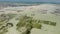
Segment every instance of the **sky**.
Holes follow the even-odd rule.
[[[60,3],[60,0],[0,0],[1,1],[15,1],[26,2],[55,2]]]

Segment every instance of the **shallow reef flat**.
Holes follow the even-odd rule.
[[[8,7],[1,9],[0,10],[0,34],[60,34],[60,29],[59,31],[60,27],[60,7],[59,9],[60,4],[58,7],[56,4],[40,4],[42,5],[29,6],[15,7]]]

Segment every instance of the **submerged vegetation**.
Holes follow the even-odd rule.
[[[16,14],[9,13],[7,14],[0,14],[0,26],[5,23],[6,23],[16,15]]]
[[[9,31],[7,29],[13,26],[13,24],[11,23],[7,23],[6,25],[1,27],[0,30],[0,34],[4,34],[5,33]]]
[[[17,30],[21,32],[20,30],[21,30],[22,27],[25,27],[26,28],[26,30],[25,29],[22,29],[22,31],[24,31],[24,32],[22,32],[22,34],[29,34],[30,33],[32,28],[42,29],[42,24],[51,25],[51,26],[56,26],[56,22],[46,21],[45,20],[38,20],[33,18],[34,14],[31,14],[31,16],[25,15],[20,18],[19,21],[16,25],[17,26]],[[15,14],[2,14],[2,15],[0,15],[1,18],[0,18],[0,26],[4,24],[4,21],[6,21],[7,20],[6,25],[1,27],[0,30],[1,32],[0,32],[0,34],[2,34],[8,31],[7,29],[11,27],[13,27],[13,24],[12,23],[7,23],[11,19],[15,16]],[[2,31],[1,31],[2,30]],[[25,30],[25,31],[24,30]]]
[[[0,34],[4,34],[4,33],[8,32],[7,27],[6,26],[2,26],[0,29]]]
[[[12,23],[8,23],[9,20],[13,18],[16,14],[9,13],[7,14],[0,14],[0,34],[2,34],[6,32],[7,30],[8,32],[7,28],[12,27],[14,25]],[[6,26],[3,26],[4,25]]]
[[[56,22],[47,21],[43,21],[43,23],[49,25],[56,26]]]
[[[2,14],[4,13],[0,14],[0,34],[5,34],[8,30],[7,29],[14,26],[13,25],[12,23],[8,23],[8,21],[12,19],[16,14],[10,13],[4,14],[6,13]]]
[[[6,27],[10,25],[10,27],[13,27],[13,24],[12,23],[8,23],[7,22]]]
[[[42,24],[47,24],[48,25],[56,26],[56,22],[46,21],[45,20],[36,20],[36,19],[33,19],[33,17],[25,15],[20,20],[17,24],[16,26],[17,26],[17,30],[19,30],[21,27],[26,27],[27,31],[23,32],[22,34],[24,33],[27,34],[28,33],[29,34],[32,28],[37,28],[37,29],[41,29],[42,28]],[[22,30],[23,31],[23,30]],[[28,32],[29,32],[29,33]]]
[[[4,34],[9,31],[7,29],[3,29],[3,31],[0,31],[0,34]]]

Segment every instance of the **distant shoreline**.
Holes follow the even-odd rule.
[[[14,1],[0,1],[0,3],[21,3],[32,4],[60,4],[60,3],[54,2],[26,2]]]

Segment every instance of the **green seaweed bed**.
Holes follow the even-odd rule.
[[[30,16],[24,15],[17,24],[16,27],[17,25],[17,30],[18,30],[22,27],[26,27],[27,31],[26,31],[21,34],[29,34],[32,28],[42,29],[42,24],[51,25],[52,26],[56,26],[56,22],[47,21],[43,20],[39,20],[35,19],[34,18]]]

